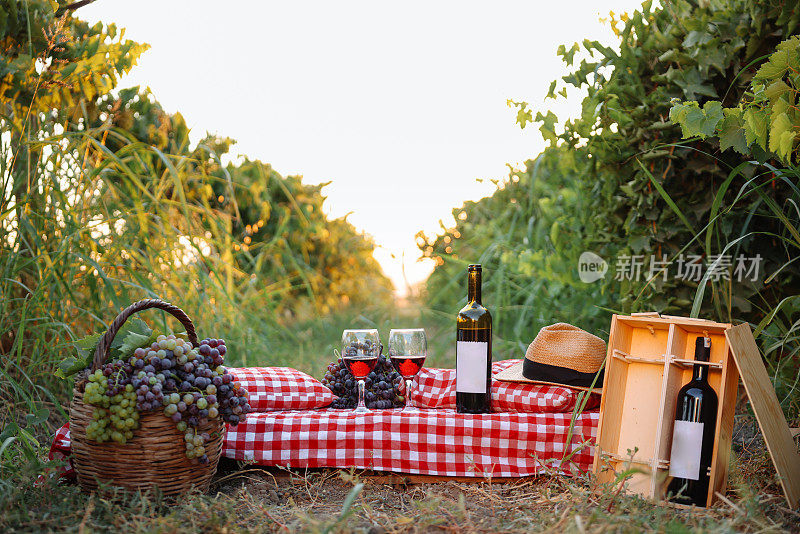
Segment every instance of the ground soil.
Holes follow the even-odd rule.
[[[237,499],[255,512],[268,515],[276,531],[309,530],[360,531],[368,533],[466,531],[482,532],[573,531],[670,531],[674,530],[800,532],[800,511],[789,509],[753,415],[743,414],[736,417],[729,488],[725,498],[709,509],[681,510],[653,504],[638,498],[627,496],[616,487],[599,486],[589,478],[569,479],[557,476],[544,476],[509,482],[486,481],[468,483],[461,480],[431,483],[400,476],[359,471],[330,469],[297,471],[241,465],[223,460],[211,491]],[[340,519],[347,497],[358,483],[364,483],[345,519]]]

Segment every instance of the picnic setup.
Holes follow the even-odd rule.
[[[0,532],[225,534],[306,532],[315,534],[724,532],[800,534],[800,0],[593,0],[476,2],[213,2],[209,0],[0,0]]]
[[[649,313],[613,317],[609,344],[575,326],[559,323],[541,329],[523,358],[493,362],[484,351],[475,376],[472,346],[458,345],[470,360],[457,366],[468,378],[459,380],[457,369],[424,369],[426,351],[425,329],[391,330],[387,359],[377,330],[344,330],[340,365],[327,385],[296,369],[281,367],[224,368],[226,346],[221,338],[198,341],[194,326],[183,310],[161,300],[142,300],[123,310],[97,344],[90,366],[79,371],[68,422],[55,434],[50,457],[70,460],[59,476],[76,479],[84,490],[97,491],[104,483],[134,490],[158,488],[166,495],[179,495],[193,489],[207,491],[219,458],[290,469],[355,468],[369,473],[503,479],[551,474],[578,475],[592,470],[601,478],[613,478],[632,465],[643,467],[631,477],[628,491],[676,506],[707,506],[725,494],[734,406],[740,375],[748,391],[759,392],[754,404],[790,507],[800,504],[800,459],[773,392],[760,389],[770,385],[749,327]],[[118,360],[106,361],[116,334],[131,315],[154,307],[176,317],[187,330],[180,336],[151,333],[149,339],[131,331],[118,347]],[[379,363],[396,369],[395,379],[403,388],[402,407],[365,408],[366,383]],[[470,265],[470,300],[459,316],[459,339],[465,336],[466,315],[480,308],[480,265]],[[358,407],[330,407],[338,400],[336,383],[358,382]],[[466,395],[485,395],[485,411],[463,409]],[[710,392],[688,399],[681,394],[699,378]]]

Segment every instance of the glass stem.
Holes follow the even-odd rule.
[[[364,398],[365,392],[365,379],[358,379],[358,397],[359,395],[358,406],[360,408],[365,408],[365,402]]]

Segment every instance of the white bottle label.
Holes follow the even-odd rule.
[[[700,473],[700,463],[704,423],[675,420],[674,425],[670,461],[669,475],[675,477],[698,481]]]
[[[487,393],[487,386],[488,342],[480,342],[457,341],[456,354],[456,391],[463,393]]]

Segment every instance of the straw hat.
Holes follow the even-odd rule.
[[[603,340],[581,329],[566,323],[557,323],[542,328],[527,350],[525,359],[493,376],[497,380],[515,382],[525,382],[551,384],[589,391],[594,380],[596,390],[603,390],[603,373],[601,369],[606,356],[606,345]]]

